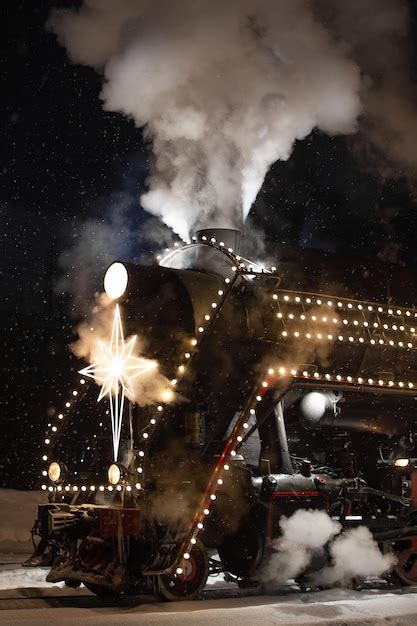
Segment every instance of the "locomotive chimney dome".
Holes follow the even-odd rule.
[[[197,242],[210,242],[213,238],[218,246],[222,242],[225,248],[231,248],[237,254],[239,251],[241,236],[241,231],[237,229],[225,228],[209,228],[205,229],[199,230],[196,233]]]

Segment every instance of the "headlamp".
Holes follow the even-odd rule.
[[[123,295],[127,287],[128,281],[128,273],[126,268],[121,262],[114,262],[107,270],[104,277],[104,288],[107,295],[113,300],[117,299]]]
[[[62,462],[54,461],[50,463],[48,470],[48,476],[51,481],[56,484],[60,484],[65,480],[67,473],[66,467]]]
[[[108,472],[108,479],[110,484],[114,486],[120,483],[126,475],[127,473],[126,469],[121,465],[116,463],[112,463],[109,467]]]
[[[403,468],[408,466],[410,463],[410,459],[408,458],[397,458],[394,462],[395,467]]]

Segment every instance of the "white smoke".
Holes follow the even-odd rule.
[[[380,576],[392,568],[396,561],[395,555],[388,553],[382,555],[368,528],[361,526],[349,530],[335,539],[330,547],[330,554],[332,558],[332,565],[324,569],[313,577],[316,583],[328,585],[336,583],[348,584],[355,577],[365,578],[371,576]]]
[[[187,239],[190,229],[200,226],[241,226],[262,184],[267,171],[273,161],[289,159],[295,140],[305,138],[315,127],[330,134],[355,132],[359,111],[360,72],[358,66],[347,58],[346,46],[337,44],[331,33],[322,26],[310,9],[310,3],[303,0],[117,0],[85,0],[80,10],[55,10],[49,23],[74,62],[92,66],[105,74],[101,96],[106,110],[119,111],[132,118],[138,127],[144,127],[152,143],[155,159],[148,192],[141,197],[143,208],[163,219],[182,238]]]
[[[263,582],[273,582],[282,583],[299,575],[308,567],[314,554],[320,550],[336,535],[340,532],[341,527],[339,523],[333,520],[324,511],[308,510],[299,509],[290,518],[283,518],[280,522],[281,536],[274,541],[273,547],[275,552],[261,572],[261,578]]]
[[[315,555],[323,555],[323,548],[327,548],[332,563],[309,576],[315,585],[331,585],[336,583],[349,584],[354,577],[379,576],[389,570],[395,563],[396,559],[392,554],[382,554],[368,529],[363,526],[348,530],[340,535],[341,525],[324,511],[299,509],[291,517],[280,520],[281,535],[273,544],[274,553],[260,573],[261,580],[266,583],[282,583],[294,578],[306,571]]]
[[[361,95],[364,107],[360,137],[376,147],[380,155],[377,165],[380,172],[387,175],[410,174],[415,177],[417,170],[417,152],[415,148],[415,139],[417,135],[417,85],[412,79],[409,25],[410,21],[408,0],[362,0],[358,2],[346,2],[346,0],[315,0],[319,11],[339,38],[349,46],[353,58],[359,65],[366,78],[366,86]],[[398,166],[402,167],[402,172],[398,170]]]

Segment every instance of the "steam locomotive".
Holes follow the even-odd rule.
[[[412,284],[405,275],[394,278],[390,298],[370,298],[368,294],[383,292],[382,274],[359,271],[342,276],[332,264],[308,266],[305,260],[282,256],[277,268],[268,269],[239,256],[239,232],[229,229],[199,230],[190,244],[166,252],[156,266],[115,263],[106,272],[105,288],[121,311],[125,334],[141,337],[141,356],[158,362],[160,373],[171,382],[165,401],[143,407],[127,401],[120,430],[120,460],[112,461],[108,420],[94,384],[71,403],[67,416],[58,415],[45,440],[44,471],[49,502],[40,506],[32,533],[40,539],[30,564],[50,563],[49,582],[64,581],[73,588],[83,583],[97,594],[154,593],[167,600],[192,599],[201,592],[210,574],[223,571],[228,579],[243,585],[254,582],[273,551],[282,518],[300,509],[322,509],[339,521],[344,529],[365,524],[382,550],[395,553],[398,561],[390,575],[405,584],[417,583],[417,422],[415,418],[417,374],[417,315]]]

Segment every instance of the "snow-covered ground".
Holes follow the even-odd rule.
[[[0,504],[2,515],[0,530],[0,623],[5,626],[23,624],[30,626],[43,626],[49,622],[57,623],[61,626],[69,626],[77,623],[88,626],[126,625],[173,626],[251,626],[258,623],[267,626],[272,624],[287,625],[371,625],[415,626],[417,622],[417,589],[359,591],[336,589],[315,593],[302,593],[293,586],[281,587],[276,595],[255,595],[249,590],[241,591],[234,585],[228,585],[221,577],[211,578],[201,600],[191,602],[161,603],[152,598],[129,598],[116,605],[112,600],[104,602],[91,594],[86,588],[70,589],[61,584],[50,584],[45,582],[46,568],[23,569],[20,564],[29,555],[31,546],[29,531],[32,525],[38,503],[46,500],[45,494],[0,490]]]
[[[0,555],[0,621],[1,625],[24,624],[30,626],[43,626],[50,621],[65,626],[69,626],[77,623],[88,626],[126,625],[185,626],[251,626],[259,623],[265,626],[273,624],[286,625],[376,625],[415,626],[417,622],[417,590],[397,591],[354,591],[346,589],[336,589],[315,593],[301,593],[293,587],[281,588],[281,595],[248,595],[248,590],[241,595],[235,586],[226,585],[220,577],[211,580],[201,600],[191,602],[161,603],[152,598],[129,598],[118,604],[111,601],[104,602],[94,596],[85,587],[75,590],[45,582],[46,569],[41,568],[29,569],[20,568],[19,560],[23,560],[23,555]]]

